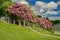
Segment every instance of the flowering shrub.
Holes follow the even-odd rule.
[[[37,18],[36,21],[37,19],[37,23],[40,27],[41,26],[43,27],[41,28],[48,29],[52,28],[52,25],[50,21],[43,18]]]
[[[15,4],[7,9],[7,11],[9,14],[13,14],[18,16],[28,21],[30,21],[37,24],[41,27],[45,29],[49,29],[53,26],[52,25],[50,21],[43,18],[39,18],[34,16],[30,9],[30,8],[23,4],[21,4],[15,3]]]

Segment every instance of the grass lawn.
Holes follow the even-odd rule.
[[[1,22],[0,23],[0,40],[60,40],[60,38],[56,38],[52,37],[39,34],[35,33],[32,31],[21,26],[18,26],[13,24],[9,24]]]

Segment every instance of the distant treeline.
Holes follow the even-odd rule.
[[[52,24],[56,25],[54,24],[60,24],[60,20],[51,20]]]

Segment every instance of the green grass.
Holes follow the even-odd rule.
[[[60,34],[54,33],[47,33],[47,34],[51,35],[60,37]]]
[[[24,28],[24,27],[11,24],[7,24],[7,23],[0,22],[0,40],[60,40],[60,38],[56,38],[44,35],[35,33],[28,29]]]

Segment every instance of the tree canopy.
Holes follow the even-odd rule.
[[[6,16],[6,12],[5,12],[7,8],[11,6],[13,3],[11,0],[0,0],[0,18],[2,16]]]

